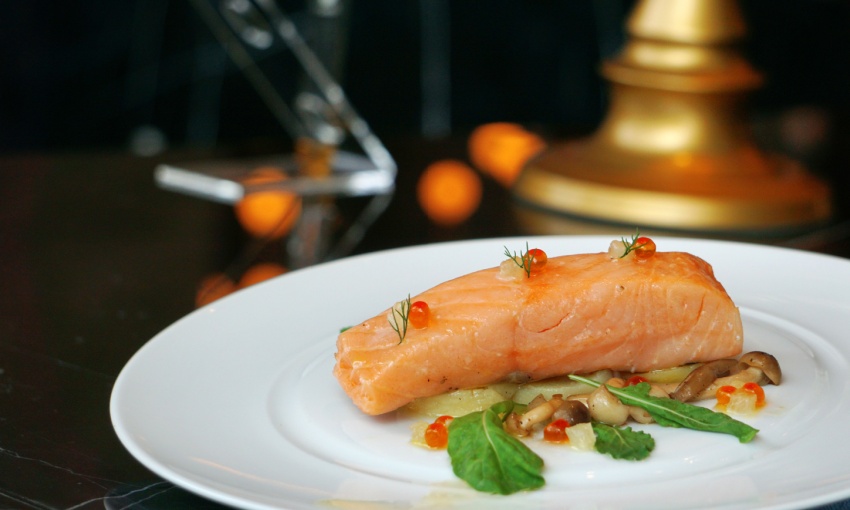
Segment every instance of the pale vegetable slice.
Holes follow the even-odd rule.
[[[730,400],[726,407],[727,414],[747,415],[751,415],[755,413],[757,408],[757,396],[752,393],[744,391],[735,391],[730,396]]]
[[[403,412],[411,413],[416,415],[436,417],[446,415],[457,417],[487,409],[496,403],[511,399],[517,387],[516,383],[497,383],[483,388],[462,389],[430,397],[426,397],[417,399],[402,408]]]
[[[643,377],[648,382],[658,384],[662,384],[679,383],[701,364],[699,363],[692,363],[671,368],[657,370],[632,374],[633,375]]]
[[[586,451],[594,450],[596,438],[590,422],[573,425],[567,428],[566,431],[569,441],[570,446],[576,449]]]
[[[554,395],[559,394],[566,398],[568,396],[592,392],[593,388],[585,384],[574,381],[567,376],[562,376],[526,383],[520,386],[513,395],[513,400],[520,404],[527,404],[540,394],[548,400]],[[609,370],[601,370],[587,375],[586,377],[600,382],[604,382],[613,377],[613,372]]]
[[[417,421],[410,426],[411,434],[411,442],[413,445],[425,448],[429,448],[425,440],[425,432],[429,424],[428,422],[422,421]]]

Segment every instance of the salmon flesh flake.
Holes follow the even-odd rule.
[[[411,302],[422,300],[429,304],[431,319],[424,329],[409,328],[402,342],[387,320],[388,310],[339,334],[333,372],[345,392],[364,413],[378,415],[395,410],[417,398],[431,396],[463,388],[482,387],[521,374],[532,381],[572,373],[587,373],[602,369],[642,372],[740,355],[743,347],[743,330],[739,310],[714,275],[712,267],[697,256],[679,252],[660,252],[646,259],[612,259],[605,253],[554,257],[527,278],[508,280],[499,277],[499,267],[474,272],[441,284],[411,298]]]

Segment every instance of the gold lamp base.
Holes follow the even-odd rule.
[[[685,154],[668,158],[631,158],[625,161],[603,151],[595,150],[593,140],[562,145],[547,152],[527,166],[513,189],[520,202],[553,212],[610,222],[678,230],[692,230],[726,232],[791,231],[827,221],[831,212],[829,189],[794,161],[777,156],[762,156],[756,153],[738,153],[715,158]],[[718,176],[717,168],[744,168],[753,162],[765,165],[770,173],[752,175],[745,172]],[[551,226],[541,233],[551,233]]]
[[[552,148],[527,164],[512,189],[520,205],[519,217],[527,229],[539,233],[562,232],[558,224],[575,223],[576,218],[665,229],[712,232],[784,232],[802,229],[828,220],[832,210],[829,188],[788,158],[761,153],[752,140],[742,109],[744,96],[762,81],[729,43],[741,37],[745,29],[733,0],[642,0],[629,19],[630,40],[617,59],[604,63],[602,73],[611,83],[611,103],[606,119],[592,137]],[[564,221],[546,217],[546,213],[560,216]]]

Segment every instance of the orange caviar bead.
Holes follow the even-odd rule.
[[[635,249],[634,249],[636,258],[641,259],[646,259],[653,256],[656,251],[656,245],[654,241],[647,237],[639,237],[635,242]]]
[[[558,419],[551,422],[544,428],[544,432],[543,434],[544,440],[551,442],[560,443],[568,442],[569,440],[566,430],[569,426],[569,422],[565,419]]]
[[[758,384],[754,382],[748,382],[743,385],[741,389],[745,391],[756,395],[756,407],[760,407],[765,405],[765,394],[763,388]]]
[[[643,382],[647,382],[647,379],[645,377],[637,375],[636,375],[629,377],[626,382],[626,386],[631,386],[636,385]]]
[[[448,441],[448,427],[452,421],[453,417],[445,415],[438,418],[426,428],[424,435],[425,441],[428,446],[432,448],[443,448],[447,447]]]
[[[421,329],[426,327],[430,320],[430,309],[428,304],[423,301],[417,301],[411,304],[408,317],[409,324],[416,329]]]
[[[435,423],[440,423],[448,427],[453,420],[454,419],[452,416],[448,415],[442,415],[435,420]]]
[[[543,250],[536,248],[532,248],[534,249],[529,250],[526,256],[530,262],[531,271],[535,271],[539,270],[547,264],[548,258],[547,254]]]
[[[731,398],[731,394],[735,392],[736,388],[730,385],[726,385],[719,387],[716,393],[716,397],[718,405],[727,405]]]

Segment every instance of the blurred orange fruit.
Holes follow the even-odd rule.
[[[537,135],[526,130],[518,124],[503,122],[483,124],[472,131],[468,141],[468,148],[470,160],[478,169],[492,177],[503,186],[510,187],[514,182],[527,161],[546,147],[545,141]]]
[[[238,288],[244,288],[286,273],[287,269],[283,266],[279,264],[271,262],[262,262],[254,265],[248,268],[243,274],[239,280],[238,284]]]
[[[237,289],[236,283],[223,273],[217,272],[208,275],[201,279],[196,292],[195,303],[195,307],[201,307],[213,302],[233,292]]]
[[[433,163],[427,167],[420,177],[417,184],[417,199],[422,209],[429,218],[436,223],[443,226],[454,226],[461,223],[470,217],[477,209],[481,202],[482,190],[482,184],[479,176],[473,169],[461,161],[453,160],[442,160]]]
[[[299,196],[290,192],[274,190],[275,191],[263,191],[246,194],[234,207],[235,214],[241,226],[251,235],[258,238],[278,239],[286,235],[293,227],[301,213],[301,200]],[[245,185],[267,183],[285,180],[288,176],[280,170],[272,167],[263,167],[254,171],[242,181]]]

